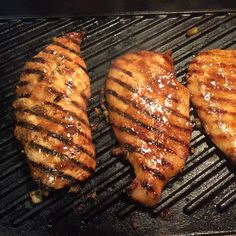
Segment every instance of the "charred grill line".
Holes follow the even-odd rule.
[[[149,117],[153,118],[159,122],[163,121],[161,119],[162,116],[160,115],[156,115],[149,112],[148,110],[140,108],[135,102],[125,98],[120,95],[113,90],[107,88],[106,93],[115,97],[119,100],[120,100],[126,104],[132,105],[132,106],[140,112],[142,112],[149,116]],[[182,131],[187,132],[191,132],[191,130],[186,128],[181,127],[177,125],[173,124],[170,123],[170,127],[171,126]],[[153,104],[155,102],[149,99]],[[180,143],[184,142],[180,140]],[[177,140],[179,139],[174,139]],[[161,132],[160,130],[159,132]]]
[[[199,85],[204,86],[205,86],[210,89],[213,89],[217,91],[221,91],[234,94],[236,93],[236,89],[230,88],[230,89],[228,88],[216,86],[209,84],[211,83],[206,83],[202,81],[199,81]]]
[[[47,61],[42,57],[36,56],[38,57],[34,57],[28,60],[27,62],[35,62],[43,64],[45,64]]]
[[[22,76],[32,74],[40,75],[39,76],[38,80],[41,81],[44,79],[45,73],[42,71],[37,69],[33,69],[25,68],[24,70],[23,68],[22,75]]]
[[[198,109],[207,113],[210,113],[208,112],[212,113],[221,114],[225,114],[235,116],[236,114],[236,112],[232,112],[222,109],[221,109],[214,107],[210,107],[207,109],[203,107],[195,105],[196,109]]]
[[[166,147],[162,144],[153,140],[142,137],[141,136],[138,132],[136,132],[130,128],[129,128],[125,126],[119,126],[113,123],[110,124],[115,128],[119,129],[120,131],[125,132],[131,135],[136,136],[141,140],[142,140],[148,143],[153,144],[159,148],[163,149],[168,152],[173,153],[175,152],[171,149],[167,147]],[[141,149],[139,152],[142,153]]]
[[[145,189],[149,192],[155,193],[153,192],[155,192],[153,187],[148,181],[144,181],[141,183],[141,187]]]
[[[79,67],[87,74],[88,74],[88,73],[87,69],[80,64],[76,62],[74,62],[71,58],[66,56],[63,54],[59,54],[54,52],[56,51],[46,49],[42,51],[45,53],[48,53],[55,56],[59,56],[59,57],[63,58],[63,59],[73,63]],[[69,50],[71,50],[67,48],[62,44],[58,42],[56,42],[52,44],[55,45],[64,49]],[[81,55],[79,54],[74,51],[69,51],[73,53],[74,53],[79,56]]]
[[[75,106],[81,110],[85,113],[86,113],[86,110],[77,102],[70,99],[66,94],[56,90],[55,88],[49,87],[48,90],[51,94],[52,93],[56,95],[56,98],[53,100],[56,102],[58,102],[62,99],[60,98],[65,98],[69,101]]]
[[[31,82],[24,80],[25,81],[22,80],[18,82],[17,87],[22,87],[26,86]]]
[[[117,83],[118,83],[118,84],[132,92],[137,93],[138,91],[133,88],[129,85],[123,82],[118,79],[113,77],[110,77],[108,78]],[[164,109],[168,112],[170,112],[174,115],[183,119],[189,122],[189,118],[184,116],[180,113],[179,112],[174,110],[170,108],[164,107],[163,105],[163,109]],[[144,96],[140,96],[141,98],[150,104],[150,105],[155,104],[155,102],[149,98],[148,98]]]
[[[49,155],[55,156],[59,158],[73,163],[78,166],[85,171],[91,174],[94,172],[94,169],[90,167],[89,167],[83,163],[76,159],[69,158],[67,155],[60,153],[54,150],[50,149],[46,147],[36,143],[32,141],[32,142],[29,143],[30,146],[36,150],[41,150],[41,152],[42,152]]]
[[[30,110],[31,109],[26,109],[16,108],[15,111],[21,113],[19,112],[24,112],[35,115],[36,116],[43,118],[53,123],[61,125],[66,129],[72,129],[76,131],[76,133],[77,133],[85,138],[90,142],[92,142],[91,138],[84,133],[82,132],[78,129],[72,124],[71,124],[64,122],[61,121],[53,118],[49,116],[42,112],[38,112]]]
[[[120,66],[116,64],[112,64],[111,67],[111,69],[114,69],[122,72],[127,75],[131,77],[133,76],[131,71],[125,70],[125,69],[120,67]]]
[[[48,173],[57,177],[62,178],[69,181],[70,182],[78,182],[78,180],[77,180],[71,176],[67,175],[64,174],[64,173],[53,168],[50,168],[42,164],[40,164],[30,160],[28,160],[29,164],[36,168],[41,172]]]
[[[165,181],[165,177],[161,172],[156,169],[149,168],[149,167],[143,164],[141,164],[141,167],[143,171],[151,173],[152,175],[158,179]]]
[[[132,116],[126,113],[125,113],[118,109],[108,104],[108,108],[112,111],[117,113],[118,114],[132,121],[138,125],[146,129],[156,133],[159,135],[159,134],[163,134],[164,132],[159,130],[159,129],[152,126],[150,126],[144,123],[139,120],[136,119]],[[166,134],[167,136],[168,137],[174,141],[178,142],[179,143],[184,146],[188,146],[188,144],[187,144],[182,140],[177,139],[176,137],[170,136]]]
[[[36,132],[46,132],[47,134],[48,135],[59,140],[60,141],[67,144],[70,144],[70,140],[67,139],[62,136],[48,130],[43,128],[40,126],[32,124],[29,123],[21,120],[17,120],[16,125],[21,127],[24,128],[29,129]]]
[[[65,109],[60,106],[60,105],[50,102],[46,101],[48,102],[44,102],[45,104],[53,107],[71,116],[82,123],[89,128],[90,128],[88,122],[87,122],[82,118],[78,116],[73,112]]]
[[[40,126],[28,123],[28,122],[18,120],[16,124],[16,125],[24,128],[29,129],[36,132],[43,132],[47,133],[47,135],[56,139],[57,139],[63,143],[64,143],[71,146],[75,147],[80,151],[84,153],[90,157],[94,159],[95,158],[94,155],[87,150],[81,146],[77,144],[74,144],[71,140],[60,135],[43,128]]]
[[[108,79],[113,81],[125,88],[130,91],[134,93],[137,93],[138,91],[138,89],[134,89],[133,87],[122,81],[114,77],[109,76]]]

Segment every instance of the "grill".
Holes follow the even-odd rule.
[[[104,121],[100,123],[99,127],[93,134],[93,139],[97,149],[97,169],[93,177],[84,184],[76,194],[69,193],[65,190],[51,193],[47,199],[38,205],[32,205],[27,193],[37,187],[30,177],[26,159],[22,150],[22,145],[15,140],[13,132],[15,122],[13,109],[11,105],[15,95],[15,86],[24,63],[50,42],[51,38],[66,32],[78,30],[87,32],[83,43],[82,52],[87,63],[92,85],[92,97],[88,113],[92,124],[95,118],[94,108],[98,106],[107,72],[111,61],[124,53],[143,49],[148,50],[164,51],[172,49],[178,80],[184,83],[187,65],[199,51],[214,48],[236,48],[236,13],[197,13],[193,14],[176,14],[99,17],[64,18],[44,19],[0,20],[0,100],[1,104],[0,115],[0,223],[1,235],[13,233],[18,233],[66,235],[77,233],[89,235],[105,235],[111,232],[115,235],[132,235],[136,233],[146,235],[236,235],[236,229],[236,193],[235,168],[226,160],[223,155],[206,136],[201,128],[195,127],[193,131],[190,150],[190,155],[183,173],[171,180],[163,192],[161,200],[155,209],[147,209],[129,200],[126,194],[126,188],[131,182],[133,178],[133,171],[129,164],[121,159],[111,156],[110,152],[116,142],[110,126]],[[200,33],[186,39],[185,32],[195,26],[199,27]],[[96,200],[88,197],[96,191]],[[191,116],[196,117],[195,111],[191,108]]]

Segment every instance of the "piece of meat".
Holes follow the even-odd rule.
[[[168,53],[163,54],[149,51],[139,51],[141,52],[131,53],[122,56],[112,63],[107,79],[105,92],[108,108],[110,122],[112,126],[119,143],[119,147],[114,150],[113,153],[126,155],[129,161],[134,168],[136,178],[128,189],[128,192],[131,198],[148,206],[153,207],[157,204],[163,188],[170,178],[181,172],[184,167],[187,156],[188,158],[189,145],[192,128],[189,116],[189,91],[177,81],[174,74],[173,61],[171,57]]]
[[[188,71],[187,86],[191,94],[191,100],[198,113],[199,116],[207,133],[218,148],[228,156],[235,165],[236,163],[236,127],[235,123],[236,107],[236,50],[222,50],[215,49],[203,52],[202,52],[195,58],[189,66]]]
[[[17,97],[13,105],[15,109],[16,117],[16,124],[15,135],[23,144],[33,179],[42,185],[56,189],[60,189],[77,181],[84,181],[94,172],[96,164],[95,157],[95,149],[92,143],[90,127],[86,112],[87,108],[87,104],[90,98],[90,83],[85,62],[80,55],[80,44],[84,33],[71,32],[57,38],[53,38],[52,43],[27,62],[25,65],[16,90]]]

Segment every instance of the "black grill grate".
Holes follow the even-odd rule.
[[[110,127],[105,121],[101,123],[93,136],[97,149],[97,169],[95,175],[81,188],[81,192],[77,194],[69,194],[64,190],[52,193],[45,201],[38,205],[32,205],[29,200],[28,192],[36,187],[29,176],[26,160],[20,144],[16,141],[13,134],[14,126],[14,112],[11,106],[14,97],[15,84],[18,79],[19,73],[25,62],[50,42],[51,38],[73,30],[86,31],[86,37],[83,44],[82,51],[88,66],[92,84],[92,97],[89,112],[91,122],[94,118],[94,108],[99,105],[100,91],[104,84],[105,78],[111,61],[122,54],[131,51],[143,49],[162,51],[172,49],[178,78],[184,84],[187,65],[198,51],[213,48],[235,48],[236,40],[236,14],[221,13],[223,14],[190,14],[108,17],[91,18],[93,17],[50,19],[0,20],[0,100],[1,104],[0,119],[0,224],[4,233],[6,229],[10,232],[53,233],[64,235],[80,232],[90,234],[105,235],[109,232],[126,235],[140,234],[159,235],[157,234],[172,235],[176,234],[185,235],[196,233],[210,235],[217,232],[217,235],[236,234],[236,196],[235,169],[224,158],[223,154],[219,152],[205,135],[201,129],[195,128],[192,135],[191,148],[191,154],[187,162],[184,172],[170,181],[163,193],[161,201],[154,210],[148,210],[131,202],[126,195],[125,189],[133,178],[132,169],[127,162],[111,156],[110,151],[115,144],[115,140]],[[186,31],[196,25],[201,32],[189,38],[185,38]],[[88,195],[94,192],[98,195],[95,201],[89,200]],[[134,222],[139,225],[138,230],[131,229]],[[191,116],[196,116],[195,112],[191,108]]]

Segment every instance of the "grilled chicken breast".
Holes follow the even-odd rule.
[[[142,51],[135,53],[130,53],[122,56],[112,63],[107,79],[105,92],[108,108],[110,122],[112,126],[119,143],[119,147],[112,152],[117,155],[122,154],[126,156],[133,167],[136,175],[136,178],[128,189],[128,192],[131,198],[147,206],[153,207],[158,203],[162,190],[167,182],[184,168],[186,158],[188,157],[188,152],[191,132],[192,128],[189,116],[189,91],[177,81],[174,74],[173,61],[171,57],[168,53],[164,54],[146,51]]]
[[[83,33],[72,32],[60,37],[53,39],[51,44],[44,49],[26,63],[20,78],[16,91],[17,97],[13,104],[16,114],[16,124],[15,135],[23,144],[33,179],[41,184],[55,189],[59,189],[78,181],[86,180],[94,171],[96,165],[95,156],[95,149],[92,143],[90,127],[86,112],[88,103],[90,96],[90,83],[85,63],[80,54],[80,44],[82,39]]]
[[[207,133],[215,144],[229,157],[234,164],[236,164],[236,127],[235,123],[236,107],[236,50],[221,50],[215,49],[199,53],[189,66],[188,72],[187,85],[191,95],[191,100],[198,113],[199,116]]]

